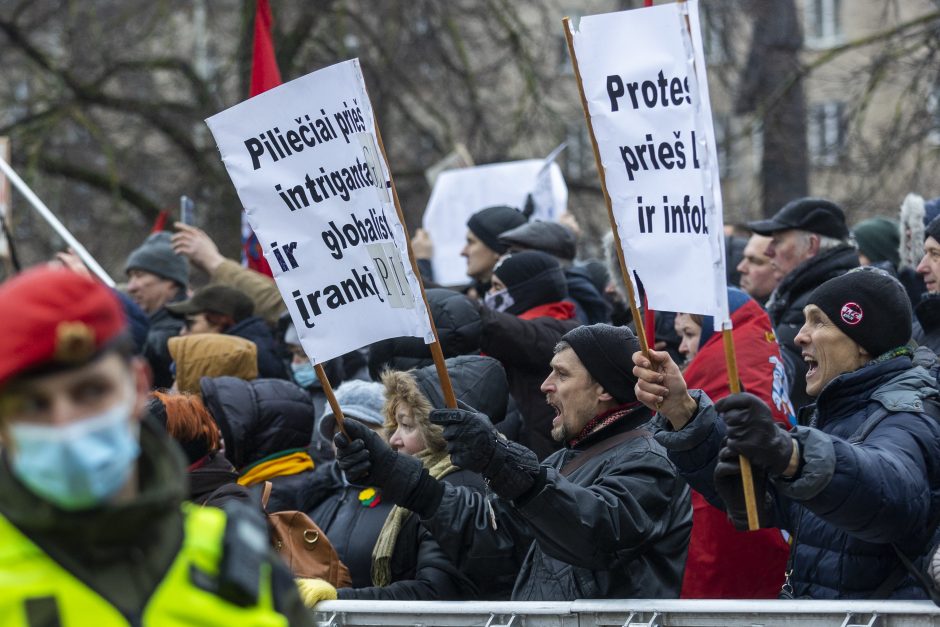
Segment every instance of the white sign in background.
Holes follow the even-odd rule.
[[[414,336],[433,341],[428,314],[408,257],[406,232],[399,220],[392,200],[389,168],[377,146],[374,119],[358,60],[353,59],[312,73],[265,92],[206,120],[219,148],[224,163],[260,243],[300,337],[305,353],[317,364],[379,340],[399,336]]]
[[[722,211],[715,143],[700,32],[697,0],[582,18],[571,24],[575,53],[627,266],[642,280],[651,309],[713,315],[718,329],[728,318]]]
[[[441,172],[437,179],[424,214],[423,226],[428,232],[434,245],[433,264],[435,282],[444,285],[459,285],[471,282],[466,273],[466,260],[459,254],[465,244],[467,231],[466,224],[471,215],[484,208],[497,205],[505,205],[523,210],[530,192],[535,202],[535,210],[529,219],[556,220],[566,210],[568,192],[561,170],[553,160],[557,153],[553,151],[550,159],[535,159],[483,165],[469,168],[454,169]]]

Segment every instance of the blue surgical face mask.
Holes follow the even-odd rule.
[[[497,311],[503,312],[513,305],[515,301],[509,293],[508,289],[503,289],[493,292],[487,292],[484,298],[485,305],[490,309]]]
[[[317,381],[317,377],[314,366],[308,361],[300,364],[292,363],[291,366],[295,382],[300,386],[304,388],[307,388],[313,385],[313,383]]]
[[[128,400],[119,403],[101,414],[64,426],[18,423],[10,424],[11,455],[10,466],[17,478],[36,494],[64,509],[71,510],[88,509],[104,503],[116,494],[129,480],[134,464],[140,453],[139,438],[139,426],[133,418],[134,395],[130,394]]]

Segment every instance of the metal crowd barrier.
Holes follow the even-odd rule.
[[[940,609],[930,601],[831,601],[673,600],[588,600],[569,602],[455,602],[343,601],[321,602],[313,611],[317,627],[704,627],[708,626],[749,627],[815,627],[820,626],[851,627],[940,626]]]

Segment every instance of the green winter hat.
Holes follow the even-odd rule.
[[[873,264],[884,261],[889,261],[897,268],[900,262],[899,248],[900,240],[900,231],[898,222],[884,218],[878,217],[858,223],[853,230],[854,235],[860,252],[866,256]]]

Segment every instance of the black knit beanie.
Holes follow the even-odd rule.
[[[595,324],[575,328],[564,335],[560,340],[569,344],[592,377],[620,404],[636,401],[634,386],[637,381],[632,372],[633,366],[632,355],[640,349],[638,339],[628,327],[616,327],[606,324]]]
[[[855,269],[841,276],[828,280],[813,291],[807,303],[815,305],[844,333],[863,348],[871,357],[876,358],[888,351],[908,343],[912,335],[912,314],[910,302],[903,287],[898,281],[882,270],[870,266]]]
[[[540,305],[561,301],[568,296],[566,279],[557,259],[551,255],[538,251],[523,251],[503,257],[492,271],[505,285],[513,302],[505,311],[514,315],[518,315]]]
[[[940,215],[932,220],[925,228],[924,235],[925,241],[927,237],[932,237],[938,242],[940,242]]]
[[[502,254],[508,250],[508,246],[500,242],[498,237],[504,232],[526,223],[527,217],[521,212],[509,206],[493,206],[481,210],[473,214],[467,222],[468,229],[475,235],[489,248],[495,252]]]

